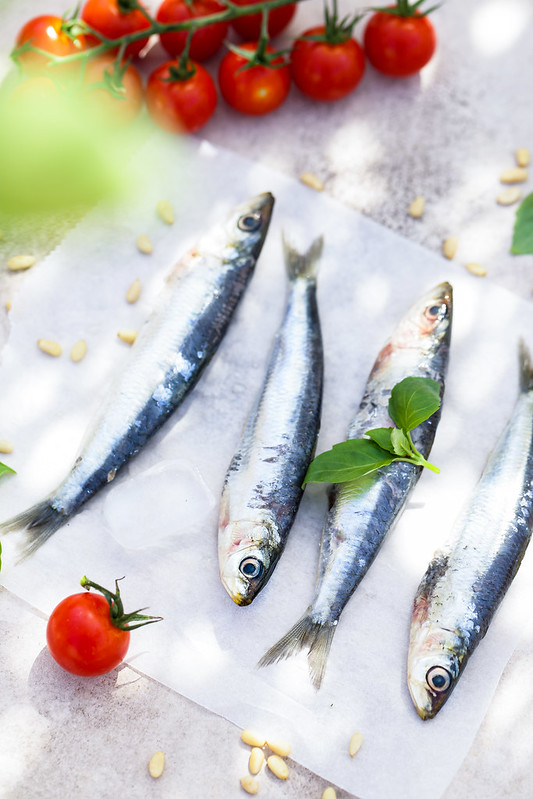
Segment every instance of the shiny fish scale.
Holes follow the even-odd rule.
[[[167,280],[152,314],[143,327],[122,370],[102,402],[98,415],[89,429],[77,460],[64,482],[45,500],[1,525],[0,531],[26,528],[30,537],[25,555],[34,550],[73,515],[87,499],[114,478],[117,472],[151,437],[164,423],[196,383],[221,341],[236,307],[252,274],[268,229],[273,203],[272,195],[265,193],[233,209],[225,221],[216,225],[203,235],[197,245],[178,262]]]
[[[307,648],[311,679],[317,689],[321,684],[333,635],[343,609],[375,558],[384,539],[401,510],[421,473],[421,467],[399,462],[384,467],[358,480],[335,485],[330,492],[330,507],[323,527],[314,600],[302,617],[261,659],[260,665],[267,665],[297,653],[301,648]],[[418,301],[400,322],[390,339],[380,353],[369,377],[359,409],[349,427],[348,438],[362,437],[369,428],[390,426],[388,403],[393,386],[408,376],[428,377],[438,381],[443,392],[449,352],[452,311],[452,289],[448,283],[442,283]],[[440,410],[412,432],[413,442],[425,458],[429,455],[440,416]]]
[[[471,654],[485,634],[492,618],[515,575],[530,539],[533,522],[533,389],[529,386],[520,395],[510,421],[499,440],[470,501],[454,525],[453,541],[444,552],[435,555],[418,589],[414,604],[408,663],[408,683],[417,712],[425,719],[433,717],[448,698]],[[445,690],[435,691],[428,682],[429,672],[439,674],[444,681]],[[526,359],[523,372],[530,368]],[[524,376],[531,383],[531,373]]]

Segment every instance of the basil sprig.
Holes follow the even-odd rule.
[[[317,456],[310,464],[303,483],[304,487],[308,482],[323,482],[338,483],[359,479],[375,471],[396,461],[402,461],[425,467],[438,473],[439,469],[427,461],[416,448],[412,440],[411,431],[425,421],[440,408],[440,383],[429,378],[419,377],[408,377],[395,385],[391,393],[388,408],[389,416],[396,426],[376,428],[366,431],[365,438],[350,439],[334,445],[331,449]]]

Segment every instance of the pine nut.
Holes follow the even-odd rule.
[[[165,756],[162,751],[158,751],[153,754],[150,760],[148,765],[148,769],[150,774],[153,778],[159,778],[162,774],[164,769],[165,763]]]
[[[5,303],[5,307],[6,311],[10,312],[12,308],[12,304],[10,300],[7,300]]]
[[[323,191],[324,185],[322,181],[313,173],[309,172],[305,172],[301,174],[300,179],[301,182],[311,188],[317,191]]]
[[[0,453],[7,454],[9,454],[13,452],[13,444],[7,440],[4,439],[0,439]]]
[[[153,252],[153,247],[152,243],[149,238],[146,234],[140,234],[137,239],[137,246],[140,252],[145,254],[149,254]]]
[[[47,354],[56,357],[60,356],[62,353],[62,349],[59,343],[55,341],[46,339],[39,339],[37,343],[40,349]]]
[[[87,346],[85,340],[80,340],[75,343],[71,349],[70,353],[70,357],[73,362],[78,362],[82,360],[85,356],[87,351]]]
[[[363,742],[363,737],[361,733],[356,732],[352,736],[350,740],[349,751],[350,756],[354,757],[359,750]]]
[[[36,262],[36,258],[31,255],[19,255],[11,257],[8,261],[7,266],[10,271],[20,271],[25,270],[33,266]]]
[[[265,759],[264,753],[262,749],[258,747],[253,747],[250,754],[248,766],[250,772],[254,775],[258,774],[262,767]]]
[[[498,204],[507,206],[508,205],[512,205],[520,199],[522,195],[521,189],[517,186],[510,186],[509,188],[505,189],[497,196],[497,200]]]
[[[118,331],[117,335],[119,339],[127,343],[132,344],[134,343],[137,337],[138,333],[137,331],[130,329],[124,329],[119,331]]]
[[[417,196],[411,203],[408,210],[409,215],[414,218],[419,218],[423,215],[425,208],[425,199],[421,196]]]
[[[253,795],[257,794],[259,789],[259,785],[257,781],[251,775],[247,775],[242,777],[240,781],[241,786],[246,793]]]
[[[518,148],[516,152],[516,162],[519,167],[527,167],[530,162],[530,153],[528,148]]]
[[[478,263],[474,262],[470,262],[465,264],[465,268],[472,274],[479,277],[484,277],[487,273],[485,267],[484,267]]]
[[[322,799],[336,799],[336,792],[334,788],[330,786],[324,790],[324,791],[322,795]]]
[[[133,282],[128,289],[126,293],[126,298],[127,302],[131,303],[135,303],[139,299],[141,292],[141,281],[137,277]]]
[[[267,746],[276,754],[282,757],[289,757],[291,750],[291,745],[284,741],[272,741],[267,738]]]
[[[241,740],[245,743],[251,746],[262,748],[265,744],[265,738],[251,729],[245,729],[241,734]]]
[[[453,259],[456,253],[458,245],[458,241],[457,237],[451,237],[447,238],[443,243],[442,249],[444,257],[449,259]]]
[[[500,176],[500,181],[503,183],[518,183],[526,181],[528,177],[528,172],[526,168],[520,167],[516,167],[505,170]]]
[[[286,763],[280,756],[276,755],[272,755],[267,758],[267,765],[274,775],[280,779],[284,780],[288,778],[289,774],[289,769]]]
[[[156,209],[159,216],[165,224],[172,225],[174,222],[174,211],[170,201],[162,200],[157,203]]]

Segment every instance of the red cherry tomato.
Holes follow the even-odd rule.
[[[161,23],[174,23],[218,13],[224,11],[225,7],[215,0],[164,0],[158,10],[156,19]],[[221,47],[226,36],[228,28],[228,22],[220,22],[200,28],[192,34],[189,55],[192,60],[203,61],[215,54]],[[163,47],[170,55],[175,56],[181,54],[185,47],[187,36],[187,30],[160,34],[160,40]]]
[[[122,662],[127,652],[130,641],[130,632],[115,627],[111,621],[109,605],[103,595],[84,592],[69,596],[58,604],[50,616],[47,627],[47,643],[52,656],[60,666],[70,673],[83,676],[98,676],[109,672]]]
[[[15,44],[19,46],[27,42],[38,48],[56,56],[68,56],[86,49],[88,45],[87,37],[79,35],[73,39],[62,29],[63,21],[61,17],[50,15],[42,15],[29,20],[18,33]],[[47,66],[50,62],[44,55],[29,50],[18,56],[18,60],[26,73],[33,75],[45,72],[51,74]],[[79,63],[75,66],[71,65],[53,67],[55,75],[62,75],[75,69],[79,70]]]
[[[148,80],[146,91],[146,102],[149,113],[159,126],[173,133],[190,133],[198,130],[205,125],[214,113],[217,102],[217,94],[214,82],[207,70],[200,64],[191,62],[187,65],[195,71],[192,75],[183,79],[168,80],[172,77],[172,71],[178,68],[177,62],[168,61],[154,70]]]
[[[339,100],[354,90],[361,80],[365,70],[365,57],[361,46],[353,37],[338,43],[302,38],[309,36],[322,36],[325,32],[325,26],[317,26],[305,31],[295,42],[291,55],[291,67],[292,77],[297,87],[305,94],[313,99],[325,102]]]
[[[379,71],[389,76],[404,77],[417,73],[429,62],[436,48],[436,36],[434,28],[428,17],[417,12],[412,16],[400,16],[384,12],[377,12],[370,17],[364,33],[364,48],[369,61]]]
[[[296,8],[296,4],[288,4],[270,10],[268,20],[268,32],[271,37],[276,36],[286,28],[295,14]],[[256,13],[233,19],[231,25],[236,32],[244,39],[249,40],[255,40],[259,38],[261,29],[262,13]],[[252,6],[261,0],[233,0],[234,4],[240,6]]]
[[[128,11],[121,10],[120,0],[87,0],[82,10],[81,17],[87,24],[111,40],[146,29],[151,26],[149,21],[139,9]],[[135,57],[146,45],[148,38],[143,38],[131,43],[126,47],[125,56]],[[95,37],[90,37],[91,44],[98,44],[99,40]]]
[[[138,71],[130,63],[121,73],[120,86],[111,88],[115,62],[114,56],[110,54],[105,54],[88,61],[84,75],[84,99],[91,109],[92,113],[97,115],[98,120],[111,126],[128,124],[137,116],[141,109],[143,101],[143,87],[141,78]]]
[[[244,68],[248,62],[244,57],[232,51],[228,51],[220,63],[218,75],[218,80],[221,92],[226,102],[233,108],[242,113],[250,115],[261,115],[269,113],[279,107],[287,97],[290,87],[290,68],[286,65],[274,67],[258,64],[248,68]],[[248,42],[240,46],[245,49],[254,51],[258,45],[254,42]],[[283,64],[281,57],[273,63]],[[273,52],[272,48],[267,48],[267,52]]]

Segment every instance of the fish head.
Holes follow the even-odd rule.
[[[453,301],[453,293],[452,286],[447,282],[442,282],[424,295],[414,304],[398,326],[389,345],[394,349],[415,348],[430,352],[435,350],[445,341],[449,343],[451,328]]]
[[[221,253],[224,260],[231,261],[238,259],[257,259],[263,246],[269,226],[275,198],[268,192],[256,196],[232,209],[224,221],[216,228],[211,230],[209,234],[209,241],[202,241],[198,249],[202,251],[207,251]]]
[[[409,691],[418,714],[424,720],[434,717],[448,698],[458,679],[464,660],[464,645],[460,636],[457,632],[426,623],[411,630],[407,675]]]
[[[278,559],[281,551],[278,537],[273,526],[267,521],[262,522],[248,521],[232,521],[225,526],[219,548],[219,569],[222,583],[234,602],[239,605],[249,605],[267,582]]]

